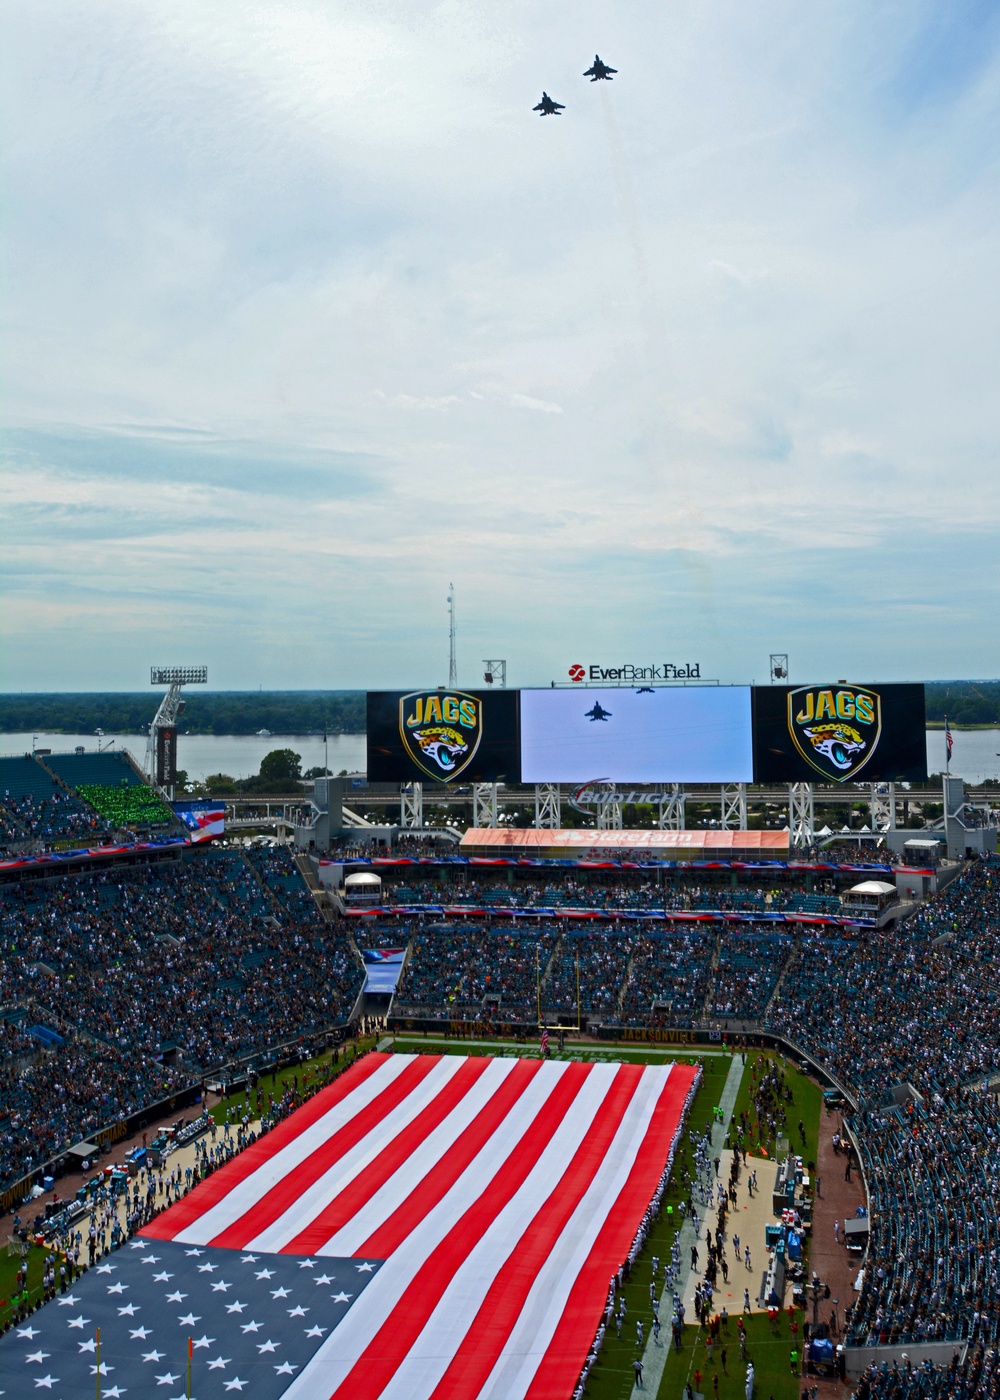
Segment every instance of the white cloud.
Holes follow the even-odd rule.
[[[282,5],[62,1],[14,7],[6,43],[8,237],[5,347],[6,421],[47,436],[44,449],[19,439],[4,470],[7,683],[123,684],[146,664],[144,647],[196,639],[230,677],[316,683],[316,629],[333,645],[341,685],[420,672],[443,624],[442,579],[456,577],[469,648],[508,646],[522,680],[548,678],[549,653],[580,644],[636,647],[662,632],[717,648],[717,667],[745,677],[778,637],[798,634],[808,654],[910,674],[971,671],[998,601],[978,543],[1000,524],[995,376],[1000,197],[994,140],[1000,117],[996,30],[922,0],[801,6],[769,0],[750,11],[730,0],[559,13],[529,2],[484,7],[454,0],[404,10],[298,0]],[[962,590],[961,618],[940,637],[909,636],[913,603],[948,582]],[[580,77],[596,46],[620,71],[613,87],[593,88]],[[542,121],[529,110],[543,86],[567,105],[564,117]]]

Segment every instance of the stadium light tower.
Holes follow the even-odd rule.
[[[177,666],[151,666],[151,686],[167,685],[168,689],[150,726],[145,757],[145,771],[150,782],[160,788],[169,801],[173,800],[176,781],[177,766],[176,755],[177,721],[186,704],[182,696],[182,686],[207,683],[207,665],[189,667]]]
[[[507,664],[505,659],[484,659],[483,663],[485,668],[484,675],[484,682],[490,686],[498,684],[501,689],[506,689],[506,672]]]

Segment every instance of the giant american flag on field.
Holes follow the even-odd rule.
[[[102,1396],[185,1395],[189,1337],[193,1400],[212,1400],[245,1390],[255,1400],[423,1400],[539,1400],[572,1395],[605,1307],[610,1279],[623,1262],[669,1161],[696,1075],[694,1067],[435,1055],[371,1054],[162,1215],[74,1287],[0,1342],[0,1391],[81,1400],[96,1393],[95,1327],[100,1326]]]

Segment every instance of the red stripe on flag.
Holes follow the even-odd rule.
[[[282,1254],[313,1254],[364,1207],[375,1194],[458,1105],[491,1063],[487,1058],[469,1058],[442,1090],[379,1154],[376,1160],[334,1199],[314,1221],[280,1250]]]
[[[172,1240],[269,1159],[329,1111],[381,1067],[389,1056],[373,1052],[338,1076],[337,1080],[294,1114],[201,1183],[182,1200],[163,1213],[139,1232],[141,1237]]]
[[[604,1161],[642,1076],[643,1066],[622,1064],[592,1124],[564,1174],[541,1209],[536,1214],[496,1276],[473,1321],[430,1400],[460,1400],[480,1392],[516,1323],[538,1274]]]
[[[582,1086],[592,1068],[591,1064],[571,1063],[508,1158],[474,1203],[463,1213],[420,1268],[415,1288],[393,1308],[374,1337],[335,1392],[335,1400],[371,1400],[382,1392],[417,1339],[455,1273],[482,1236],[530,1174]]]
[[[529,1085],[541,1066],[541,1060],[520,1060],[498,1090],[457,1140],[447,1154],[439,1161],[381,1226],[355,1251],[353,1257],[387,1259],[419,1223],[442,1199],[486,1143]]]
[[[526,1394],[525,1400],[551,1400],[552,1395],[572,1395],[606,1304],[608,1281],[627,1255],[638,1226],[662,1174],[696,1070],[691,1066],[674,1065],[659,1100],[628,1178],[608,1216],[572,1288],[550,1344]]]
[[[272,1225],[339,1160],[395,1110],[423,1081],[441,1060],[441,1055],[421,1056],[417,1057],[379,1094],[322,1144],[280,1179],[239,1218],[210,1241],[212,1247],[242,1249]]]

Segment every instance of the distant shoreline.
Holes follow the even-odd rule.
[[[1000,729],[1000,722],[994,723],[974,723],[970,724],[954,722],[949,722],[948,727],[955,732],[982,731]],[[926,720],[924,729],[931,730],[944,731],[946,726],[944,720]]]

